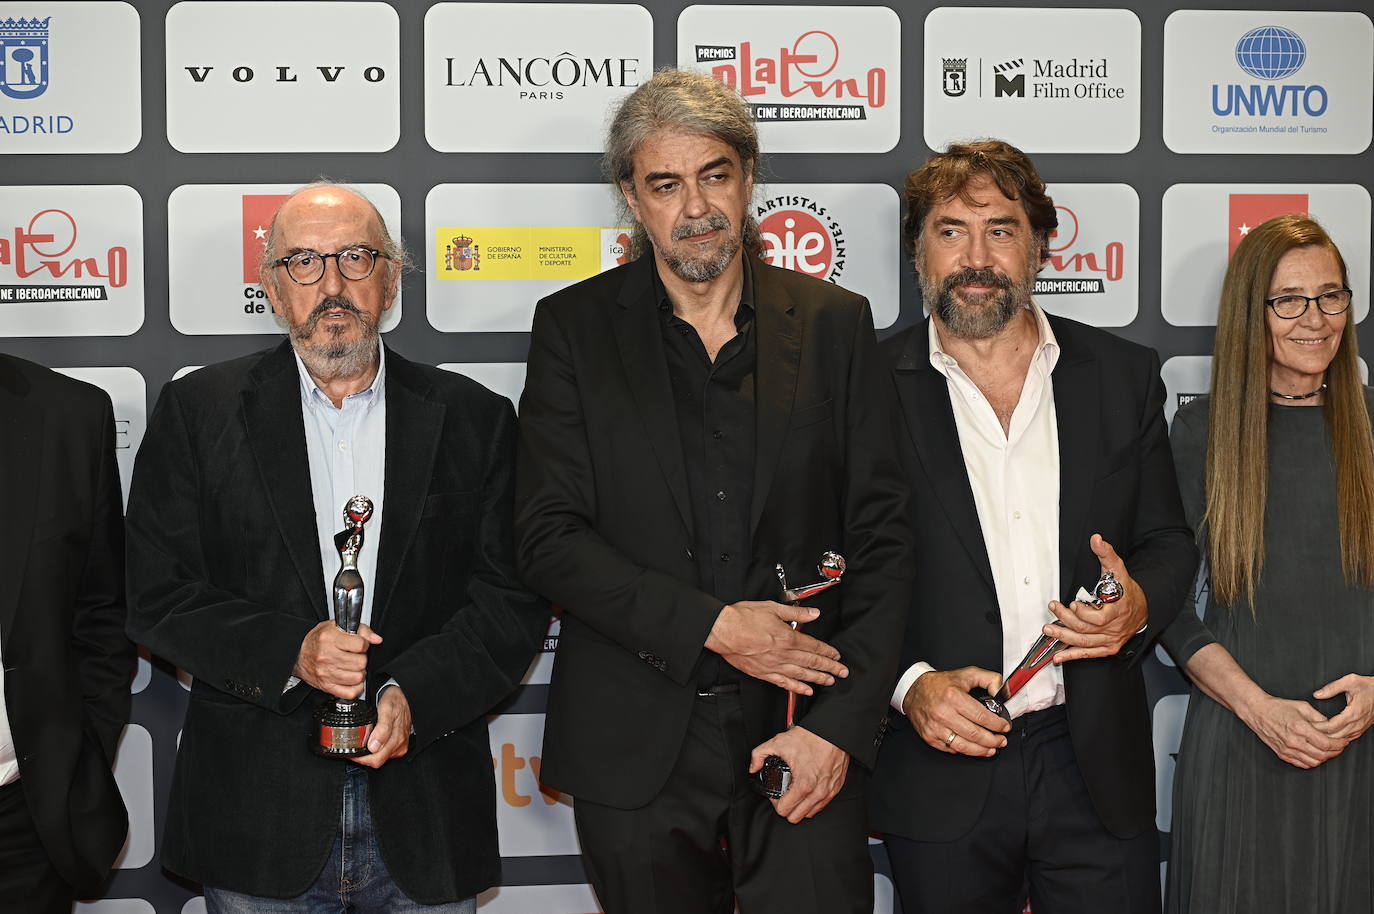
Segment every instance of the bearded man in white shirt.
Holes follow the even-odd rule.
[[[900,442],[917,538],[916,579],[893,704],[893,730],[882,750],[870,792],[872,826],[885,835],[904,912],[1020,912],[1028,895],[1037,914],[1159,911],[1159,884],[1150,721],[1140,663],[1149,645],[1175,616],[1195,570],[1194,550],[1178,494],[1162,407],[1165,395],[1156,352],[1085,325],[1045,314],[1031,296],[1058,218],[1043,181],[1023,152],[999,140],[953,145],[907,177],[904,234],[931,318],[883,344],[899,395]],[[994,694],[1043,632],[1067,647],[1004,704],[1009,723],[969,693],[978,688]],[[1072,597],[1110,571],[1121,585],[1121,599],[1098,607]]]

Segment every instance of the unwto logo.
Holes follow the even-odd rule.
[[[1316,84],[1307,85],[1294,83],[1275,85],[1278,81],[1294,75],[1303,67],[1308,55],[1306,44],[1296,32],[1280,26],[1268,25],[1247,30],[1238,40],[1234,53],[1236,64],[1244,73],[1269,84],[1213,84],[1211,88],[1212,112],[1221,117],[1290,116],[1320,117],[1326,113],[1329,103],[1328,92],[1324,86]]]

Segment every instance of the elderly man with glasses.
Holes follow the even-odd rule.
[[[273,220],[261,268],[263,286],[290,338],[271,350],[202,369],[164,387],[138,457],[128,507],[130,635],[194,676],[169,803],[162,864],[205,885],[210,912],[407,911],[474,912],[474,895],[499,880],[493,777],[484,714],[519,683],[547,618],[545,605],[514,577],[511,514],[515,414],[510,403],[466,378],[407,361],[380,343],[377,324],[394,301],[407,256],[371,203],[346,188],[322,182],[288,197]],[[336,721],[357,697],[375,703],[375,720]],[[343,516],[358,494],[371,500],[370,511]]]

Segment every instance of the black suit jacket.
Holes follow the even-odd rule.
[[[288,897],[304,891],[321,870],[338,825],[345,761],[317,758],[307,747],[312,711],[326,696],[303,683],[283,693],[305,634],[328,617],[296,368],[289,343],[272,350],[202,369],[164,387],[138,456],[128,512],[131,635],[194,676],[169,802],[162,857],[167,868],[203,883],[257,895]],[[372,626],[385,640],[369,650],[369,690],[394,677],[409,700],[415,729],[409,754],[369,773],[373,817],[382,854],[396,882],[415,900],[432,904],[471,896],[499,879],[493,772],[484,714],[518,684],[547,620],[547,607],[515,581],[510,526],[514,414],[509,402],[464,377],[410,362],[387,350],[385,508],[380,534]]]
[[[1060,453],[1060,601],[1069,602],[1079,586],[1092,587],[1101,570],[1088,542],[1098,532],[1115,547],[1148,599],[1149,629],[1112,658],[1075,660],[1063,667],[1072,745],[1095,809],[1110,832],[1126,838],[1153,826],[1155,807],[1150,718],[1140,664],[1149,645],[1176,615],[1196,569],[1196,550],[1182,510],[1162,409],[1165,392],[1154,351],[1077,322],[1051,316],[1050,323],[1062,351],[1052,377]],[[912,485],[911,509],[917,522],[916,574],[900,669],[922,659],[941,671],[971,665],[998,671],[1003,667],[1001,615],[944,377],[928,361],[928,320],[884,343],[884,360],[891,365],[901,407],[897,420],[904,467]],[[926,745],[903,715],[893,711],[893,732],[882,751],[869,797],[874,829],[921,840],[953,840],[971,829],[984,804],[992,766],[984,760],[941,752]]]
[[[647,257],[549,296],[536,309],[521,416],[516,521],[522,574],[532,587],[563,606],[564,614],[546,721],[542,778],[552,786],[602,804],[636,809],[658,793],[677,757],[694,699],[695,673],[723,601],[698,589],[690,547],[693,515],[652,282],[653,258]],[[841,288],[759,262],[753,264],[758,353],[755,397],[757,438],[751,511],[752,547],[745,584],[752,599],[774,598],[779,590],[773,566],[781,561],[796,584],[816,580],[815,566],[824,550],[839,550],[849,562],[843,584],[811,600],[822,615],[805,629],[839,649],[852,674],[801,705],[797,721],[870,766],[876,752],[901,629],[910,537],[905,524],[905,490],[893,451],[888,385],[879,366],[867,301]],[[775,686],[742,676],[746,724],[759,744],[784,727],[784,693]]]
[[[136,659],[134,646],[124,635],[123,521],[111,402],[103,391],[26,361],[0,355],[0,473],[5,517],[0,530],[0,633],[6,706],[26,800],[44,847],[56,870],[81,893],[98,886],[123,845],[127,829],[126,812],[111,772],[116,746],[131,709],[129,686]]]

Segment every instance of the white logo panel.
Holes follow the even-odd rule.
[[[1164,362],[1161,368],[1161,377],[1164,382],[1167,394],[1164,406],[1166,422],[1171,424],[1178,409],[1200,396],[1209,393],[1212,357],[1208,355],[1173,356]]]
[[[1175,769],[1175,757],[1178,752],[1189,699],[1187,694],[1175,694],[1162,697],[1155,704],[1152,716],[1153,744],[1155,755],[1156,787],[1156,824],[1159,831],[1170,832],[1172,824],[1172,799]]]
[[[120,898],[84,902],[79,900],[74,907],[74,914],[156,914],[155,910],[150,903],[142,899]]]
[[[489,362],[487,363],[440,363],[437,367],[444,370],[464,375],[505,397],[518,407],[526,376],[526,362]]]
[[[435,186],[426,197],[426,280],[428,317],[436,330],[466,332],[499,331],[528,332],[538,299],[615,265],[629,242],[628,230],[619,228],[611,188],[602,184],[443,184]]]
[[[146,386],[143,376],[135,369],[128,367],[90,367],[86,368],[59,368],[61,373],[101,388],[110,396],[114,410],[116,456],[121,479],[121,488],[126,504],[135,457],[145,432],[147,423]]]
[[[900,132],[901,23],[895,12],[885,7],[703,5],[687,7],[678,18],[678,66],[708,73],[740,92],[757,120],[763,148],[769,152],[887,152],[896,146]]]
[[[249,185],[223,184],[215,185],[182,185],[173,190],[168,200],[169,306],[171,324],[183,334],[267,334],[284,332],[258,280],[258,268],[270,222],[281,202],[300,185],[276,184]],[[349,185],[375,204],[393,238],[400,238],[400,195],[391,187],[384,184]],[[398,293],[395,305],[383,315],[379,328],[384,333],[400,322],[402,293]]]
[[[1046,189],[1054,201],[1060,226],[1049,238],[1050,258],[1035,282],[1035,299],[1047,312],[1101,327],[1120,327],[1132,323],[1138,310],[1139,196],[1128,184],[1053,184]]]
[[[1165,22],[1163,109],[1163,134],[1167,147],[1181,153],[1276,154],[1361,153],[1370,146],[1374,84],[1374,26],[1366,14],[1355,12],[1315,12],[1176,10]]]
[[[1215,325],[1222,280],[1232,251],[1246,233],[1271,217],[1286,213],[1309,213],[1321,223],[1344,256],[1352,289],[1369,290],[1371,197],[1366,187],[1354,184],[1179,184],[1169,187],[1163,196],[1161,260],[1162,290],[1161,311],[1168,322],[1177,326]],[[1363,320],[1369,309],[1368,296],[1356,293],[1353,308],[1356,322]]]
[[[899,276],[902,264],[898,231],[900,205],[895,191],[886,184],[779,184],[762,186],[756,191],[753,209],[764,240],[767,262],[824,280],[866,296],[872,307],[875,325],[879,330],[892,324],[898,316]]]
[[[479,914],[599,914],[601,907],[590,885],[532,885],[528,886],[503,886],[490,889],[477,896]]]
[[[542,759],[543,714],[504,714],[491,719],[489,724],[497,791],[497,812],[500,852],[502,856],[572,855],[580,853],[574,825],[571,798],[547,787],[541,787],[538,780]]]
[[[44,3],[0,3],[0,153],[125,153],[137,146],[141,135],[140,56],[139,16],[133,6],[122,2],[52,2]]]
[[[279,2],[209,0],[177,3],[166,16],[166,76],[168,141],[181,152],[351,151],[380,152],[391,149],[399,140],[399,16],[391,5],[377,2]]]
[[[1001,138],[1028,152],[1125,153],[1137,146],[1140,132],[1140,21],[1132,11],[1121,9],[1030,9],[941,7],[926,17],[923,72],[925,141],[931,148],[942,149],[951,142],[989,136]]]
[[[148,864],[153,858],[155,841],[154,826],[154,801],[152,771],[152,738],[145,728],[136,724],[130,724],[125,727],[118,747],[113,773],[129,814],[129,831],[124,845],[114,864],[114,869],[138,869]]]
[[[636,5],[550,3],[538,5],[536,14],[527,3],[440,3],[430,8],[425,17],[425,133],[430,146],[442,152],[601,152],[604,126],[611,110],[653,73],[653,19],[646,8]]]
[[[132,334],[142,325],[144,309],[142,199],[134,188],[120,185],[48,186],[0,186],[0,336],[115,336]]]

